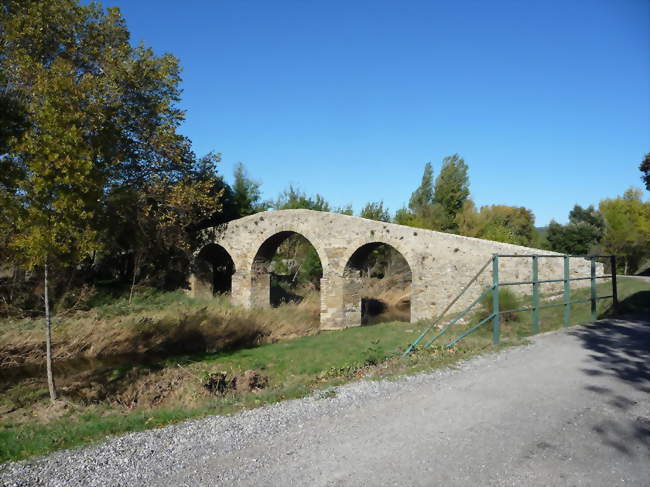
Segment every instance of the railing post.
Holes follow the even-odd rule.
[[[596,262],[594,257],[591,257],[591,277],[590,281],[591,285],[591,320],[596,322],[597,316],[597,306],[596,308],[597,301],[596,278]]]
[[[532,313],[532,330],[533,334],[539,333],[540,329],[540,318],[539,309],[540,303],[538,275],[538,258],[536,255],[532,257],[532,279],[533,283],[532,288],[532,304],[533,308]]]
[[[617,256],[613,255],[609,258],[611,259],[611,264],[612,286],[613,308],[615,313],[619,313],[619,307],[617,289],[617,276],[616,261],[616,257]]]
[[[493,287],[492,285],[493,293],[493,344],[496,345],[500,343],[500,325],[499,302],[499,257],[496,253],[493,257]]]
[[[569,279],[570,275],[570,271],[569,256],[564,254],[564,281],[563,283],[564,287],[563,291],[564,313],[564,327],[568,327],[570,323],[570,311],[571,307],[570,302],[570,283]]]

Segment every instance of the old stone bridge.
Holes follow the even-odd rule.
[[[268,307],[270,303],[270,263],[279,245],[291,235],[298,234],[307,239],[315,249],[322,264],[320,329],[336,329],[361,325],[361,296],[359,290],[359,270],[367,256],[380,245],[391,246],[403,256],[411,270],[411,322],[429,318],[442,310],[493,254],[550,254],[547,251],[387,223],[339,214],[298,209],[263,212],[205,230],[202,236],[205,244],[196,254],[190,282],[192,295],[198,295],[210,291],[230,292],[233,303],[246,307]],[[502,259],[500,270],[501,279],[522,281],[531,278],[531,259]],[[557,279],[562,277],[563,259],[539,258],[539,279]],[[483,288],[491,283],[491,273],[485,272],[479,280],[457,304],[455,309],[460,309],[477,297]],[[582,259],[571,259],[571,277],[589,276],[589,262]],[[548,284],[541,290],[548,293],[553,285]],[[214,273],[221,274],[216,280]]]

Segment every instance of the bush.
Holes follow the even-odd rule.
[[[520,300],[510,288],[499,288],[499,306],[500,310],[506,310],[515,309],[521,307]],[[489,316],[492,312],[492,304],[493,294],[489,293],[480,300],[480,318],[481,320]],[[501,315],[501,319],[505,322],[515,321],[519,320],[519,313],[506,313]]]

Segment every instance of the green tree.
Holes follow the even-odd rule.
[[[353,208],[351,204],[347,204],[347,205],[342,206],[335,209],[334,212],[337,213],[349,216],[352,216],[354,213]]]
[[[302,191],[292,185],[291,185],[280,194],[272,206],[277,210],[292,209],[306,209],[329,212],[331,208],[328,202],[320,194],[316,194],[314,197],[308,196]]]
[[[234,181],[232,186],[232,190],[234,202],[238,208],[240,216],[247,216],[261,211],[265,211],[268,207],[268,203],[261,201],[260,183],[256,182],[249,178],[243,163],[239,162],[235,167],[234,172]]]
[[[419,220],[415,215],[410,209],[406,207],[402,207],[396,211],[393,220],[394,223],[407,226],[418,227]]]
[[[359,216],[363,218],[385,222],[390,222],[391,220],[389,210],[383,206],[383,200],[378,202],[371,202],[367,203],[361,211]]]
[[[412,213],[421,217],[427,214],[434,202],[433,175],[433,168],[431,162],[427,162],[425,165],[421,182],[418,188],[411,195],[408,206]]]
[[[443,158],[443,164],[434,186],[432,165],[429,161],[425,166],[420,186],[413,192],[410,198],[408,208],[397,210],[394,221],[400,224],[448,232],[458,232],[457,215],[463,210],[463,206],[469,197],[469,189],[468,168],[464,161],[458,154]]]
[[[641,197],[641,191],[636,189],[629,189],[622,197],[602,200],[598,206],[604,218],[605,228],[602,243],[604,252],[618,255],[623,257],[624,273],[633,272],[637,269],[643,258],[650,256],[650,202],[642,202]]]
[[[442,211],[435,212],[436,220],[436,226],[443,231],[450,232],[458,232],[458,226],[456,217],[469,197],[469,186],[468,167],[464,161],[465,160],[457,154],[443,158],[443,163],[435,184],[433,200],[434,205],[439,206]]]
[[[534,215],[529,209],[522,207],[515,207],[504,205],[493,205],[481,207],[480,211],[476,211],[474,204],[471,200],[466,200],[461,210],[456,217],[456,221],[460,234],[467,236],[531,247],[536,241],[536,231],[534,227]]]
[[[51,401],[56,401],[56,392],[52,374],[51,325],[49,286],[49,270],[59,265],[74,265],[85,254],[98,246],[96,229],[94,224],[103,182],[102,172],[93,164],[94,150],[85,143],[83,128],[79,127],[79,118],[85,96],[84,91],[77,86],[65,65],[56,62],[50,69],[41,71],[33,87],[37,95],[29,99],[28,106],[31,127],[9,149],[9,159],[14,167],[19,167],[24,176],[17,182],[14,197],[18,203],[16,215],[16,232],[10,245],[19,251],[21,263],[31,268],[43,269],[44,303],[46,322],[46,359],[48,383]]]
[[[650,153],[647,153],[644,158],[639,167],[642,174],[641,178],[645,185],[646,190],[650,191]]]
[[[438,229],[435,224],[436,217],[439,212],[434,203],[433,174],[433,168],[431,162],[425,163],[425,165],[420,185],[412,194],[409,200],[408,208],[404,207],[396,211],[394,222],[398,224],[421,228],[432,229]]]
[[[591,204],[588,208],[583,208],[579,205],[575,205],[569,214],[569,221],[566,225],[562,225],[552,220],[549,225],[546,237],[548,249],[558,252],[570,254],[589,254],[601,240],[604,230],[604,221],[602,216]]]
[[[180,98],[178,60],[169,54],[158,56],[142,45],[132,47],[124,19],[117,8],[102,9],[99,4],[80,5],[76,0],[5,0],[0,7],[0,66],[4,93],[19,101],[24,130],[10,129],[11,136],[2,136],[1,213],[8,209],[14,221],[9,246],[14,249],[13,262],[43,268],[45,281],[53,277],[50,271],[63,267],[75,268],[91,250],[119,247],[116,236],[126,239],[124,245],[133,250],[145,240],[138,232],[126,234],[123,228],[154,229],[169,237],[177,231],[175,225],[189,214],[206,219],[219,208],[219,194],[212,194],[210,201],[193,191],[205,190],[205,186],[197,185],[197,162],[187,139],[176,132],[185,115],[176,105]],[[115,201],[135,203],[132,210],[109,214],[119,208]],[[45,299],[46,320],[50,329],[49,299]],[[48,371],[51,371],[51,356],[48,345]],[[51,396],[55,397],[54,386],[50,379]],[[109,228],[102,226],[106,221],[114,224]]]

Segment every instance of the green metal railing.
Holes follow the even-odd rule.
[[[563,306],[563,326],[568,327],[570,322],[571,304],[591,302],[591,318],[594,322],[597,318],[597,300],[612,298],[614,310],[618,308],[616,273],[616,256],[610,255],[528,254],[494,254],[449,304],[438,318],[418,336],[416,340],[408,346],[403,355],[403,357],[413,352],[420,343],[424,341],[423,347],[429,347],[464,317],[482,300],[491,293],[492,297],[492,313],[444,346],[451,347],[467,336],[473,333],[488,322],[492,321],[492,344],[499,344],[501,332],[500,325],[500,316],[504,314],[528,311],[532,311],[532,334],[540,333],[540,309]],[[481,295],[430,338],[424,340],[431,334],[447,313],[489,266],[492,263],[492,285],[483,291]],[[532,258],[531,280],[527,281],[499,282],[499,263],[502,258]],[[532,285],[532,305],[508,310],[500,310],[499,292],[502,286]],[[539,279],[539,258],[562,258],[564,262],[562,279]],[[540,285],[546,283],[563,283],[562,303],[541,304]],[[570,300],[570,281],[590,280],[590,298]],[[590,277],[570,277],[570,258],[582,258],[590,261]],[[597,296],[596,279],[612,279],[612,294],[607,296]],[[596,259],[609,259],[612,273],[608,275],[596,275]]]

